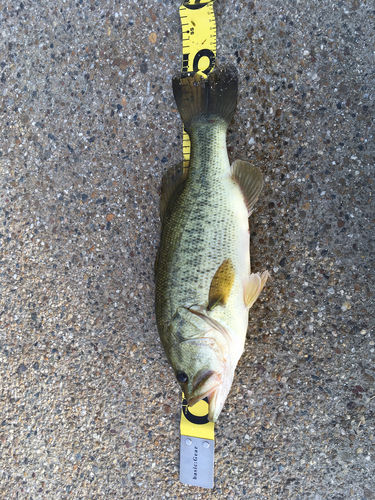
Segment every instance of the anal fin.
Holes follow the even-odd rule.
[[[244,283],[244,301],[247,308],[250,309],[259,296],[269,276],[269,271],[264,271],[260,276],[259,273],[253,274],[248,275]]]
[[[241,160],[236,160],[231,167],[232,175],[233,179],[237,182],[240,187],[243,194],[248,211],[248,215],[250,215],[262,189],[263,183],[263,175],[260,169],[249,163]]]

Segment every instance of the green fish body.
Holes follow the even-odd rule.
[[[173,87],[178,108],[191,141],[191,156],[187,174],[182,167],[174,167],[163,177],[161,204],[162,234],[155,270],[156,292],[156,315],[159,334],[168,359],[173,368],[190,406],[207,396],[209,403],[209,421],[216,421],[228,395],[238,361],[243,351],[248,323],[248,312],[264,285],[269,273],[250,274],[250,250],[248,216],[262,189],[262,175],[257,168],[245,162],[237,161],[230,167],[226,145],[226,131],[235,109],[237,97],[237,75],[233,69],[215,70],[206,81],[197,76],[174,80]]]

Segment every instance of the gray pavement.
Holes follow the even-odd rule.
[[[251,310],[247,343],[230,394],[216,428],[215,488],[211,491],[181,485],[178,480],[180,393],[158,339],[154,313],[153,265],[159,239],[158,190],[163,172],[182,158],[181,124],[172,95],[170,78],[180,70],[181,50],[178,2],[144,0],[124,2],[113,1],[3,1],[0,6],[0,99],[1,135],[0,146],[0,499],[104,499],[130,498],[221,499],[375,499],[374,206],[374,4],[370,1],[217,1],[218,63],[236,63],[240,76],[239,108],[228,133],[229,158],[251,160],[264,171],[265,187],[250,221],[253,272],[269,269],[271,277],[261,298]]]

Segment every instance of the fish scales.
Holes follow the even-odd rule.
[[[165,351],[190,406],[206,396],[209,401],[209,420],[216,421],[230,389],[237,363],[243,351],[248,322],[248,310],[259,294],[268,275],[250,275],[250,252],[248,214],[259,194],[262,184],[262,178],[259,170],[244,162],[237,162],[230,167],[226,145],[226,130],[235,110],[237,95],[237,74],[230,68],[216,71],[205,81],[195,77],[174,81],[174,91],[178,107],[191,141],[191,154],[187,177],[181,169],[175,169],[163,179],[166,195],[161,199],[162,234],[156,267],[156,315],[159,333]]]
[[[220,122],[201,124],[191,133],[191,157],[188,176],[183,190],[172,200],[162,231],[156,299],[156,304],[161,329],[169,324],[178,306],[189,306],[208,303],[208,292],[214,273],[226,258],[232,258],[236,271],[236,281],[230,299],[233,304],[240,304],[243,295],[242,274],[250,272],[248,225],[247,211],[240,188],[232,179],[225,141],[226,137],[226,125]],[[225,318],[236,313],[230,306],[213,313]]]

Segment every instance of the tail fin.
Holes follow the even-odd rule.
[[[176,103],[186,130],[188,134],[192,124],[202,120],[204,121],[215,116],[222,119],[228,125],[232,118],[235,111],[237,101],[238,81],[238,76],[236,68],[231,66],[221,69],[217,68],[209,74],[208,78],[203,78],[199,74],[189,77],[173,79],[173,90]]]

